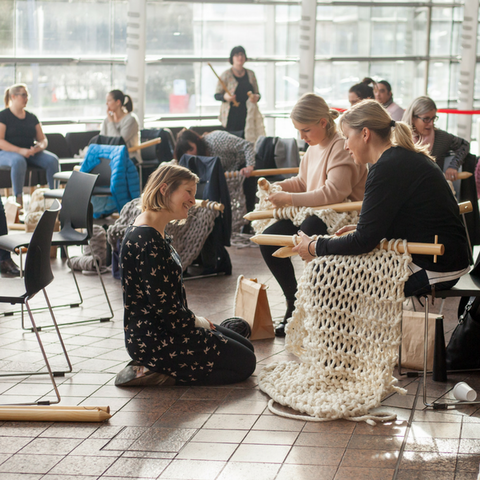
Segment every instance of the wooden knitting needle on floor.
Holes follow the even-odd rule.
[[[219,81],[226,93],[228,93],[232,96],[234,96],[228,89],[226,85],[220,77],[216,72],[210,62],[208,64],[215,75]],[[238,101],[235,100],[232,102],[235,107],[237,107],[240,105]]]
[[[294,246],[293,236],[285,235],[277,235],[259,234],[252,237],[250,240],[257,244],[261,245],[280,246],[284,247],[274,252],[273,256],[280,258],[286,258],[297,254],[291,250]],[[409,253],[427,255],[444,255],[444,244],[407,242],[407,248]],[[384,249],[388,249],[388,241],[383,241],[376,248]],[[400,253],[404,253],[403,243],[399,243],[397,247]]]
[[[326,205],[315,207],[311,207],[315,210],[321,210],[332,209],[340,213],[352,211],[360,211],[362,206],[361,200],[356,202],[346,202],[328,205]],[[271,210],[255,211],[247,213],[244,217],[245,219],[250,221],[257,220],[265,219],[274,218],[274,211],[272,208]]]
[[[111,418],[108,407],[80,406],[53,406],[8,406],[0,407],[0,420],[5,421],[48,421],[81,422],[102,422]]]

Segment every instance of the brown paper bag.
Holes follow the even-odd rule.
[[[244,318],[250,324],[251,332],[250,340],[254,340],[270,338],[274,338],[275,335],[268,301],[266,292],[267,286],[257,282],[257,279],[248,279],[240,276],[238,280],[235,300],[234,315]]]
[[[424,331],[425,315],[423,312],[403,311],[402,337],[401,363],[404,368],[416,370],[423,370],[424,358]],[[433,368],[435,329],[435,320],[437,315],[433,314],[429,314],[428,327],[428,350],[427,367],[430,372]]]

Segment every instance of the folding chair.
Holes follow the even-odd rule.
[[[13,288],[10,280],[8,287],[9,294],[0,296],[0,303],[20,304],[26,306],[32,326],[32,330],[35,334],[57,399],[56,401],[42,401],[31,403],[25,403],[25,405],[35,404],[44,405],[60,403],[61,398],[54,377],[59,376],[72,372],[72,366],[62,338],[45,288],[52,282],[53,278],[50,261],[50,250],[52,235],[57,215],[60,208],[59,201],[55,201],[50,210],[45,211],[35,229],[29,242],[24,271],[24,285],[15,282],[17,289]],[[50,314],[68,366],[68,370],[53,372],[39,334],[40,329],[36,325],[30,304],[31,300],[39,291],[43,292]],[[45,372],[25,372],[19,373],[0,374],[0,376],[24,376],[45,374]]]
[[[428,343],[429,297],[431,297],[433,303],[435,298],[442,298],[442,303],[440,311],[442,311],[444,302],[446,298],[457,297],[472,297],[470,296],[480,297],[480,280],[467,273],[461,277],[456,285],[448,290],[435,291],[434,286],[429,294],[421,295],[424,299],[424,355],[423,370],[421,374],[423,377],[423,402],[426,407],[430,407],[434,409],[447,409],[448,407],[462,405],[480,404],[480,400],[476,401],[434,402],[430,404],[427,400],[428,391],[427,384],[428,367],[427,365],[428,353]],[[465,214],[471,212],[473,208],[470,201],[459,204],[460,211],[465,227],[467,238],[468,234],[467,225],[465,219]],[[399,375],[402,375],[401,357],[401,345],[400,347],[398,365],[398,369]],[[418,376],[418,372],[409,372],[408,376]],[[460,372],[465,370],[457,370],[454,372]]]
[[[52,246],[62,246],[69,262],[68,247],[88,245],[93,231],[93,214],[90,199],[97,179],[97,175],[74,171],[70,180],[67,184],[62,202],[62,208],[60,215],[61,231],[53,233]],[[0,238],[0,247],[11,252],[20,252],[20,268],[22,268],[22,247],[29,246],[32,235],[27,233],[16,235],[7,235]],[[110,316],[97,319],[90,319],[74,322],[62,323],[61,325],[77,324],[94,321],[106,322],[113,318],[113,311],[103,280],[98,263],[95,262],[96,269],[110,312]],[[72,273],[79,297],[81,302],[64,305],[59,305],[54,307],[78,307],[83,301],[74,270],[72,268]],[[23,315],[22,317],[22,328],[23,326]]]

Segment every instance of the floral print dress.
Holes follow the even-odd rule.
[[[209,375],[221,359],[218,347],[220,342],[228,343],[228,339],[218,332],[195,326],[195,314],[188,309],[183,281],[182,270],[180,260],[169,239],[164,237],[154,228],[147,226],[132,226],[127,229],[122,245],[121,253],[122,282],[124,302],[124,324],[126,348],[132,358],[151,370],[172,376],[180,383],[197,383]]]

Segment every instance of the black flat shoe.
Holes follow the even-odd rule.
[[[10,259],[4,260],[0,262],[0,272],[3,278],[4,277],[19,277],[20,275],[20,271],[17,265],[15,264],[11,258]]]
[[[175,385],[175,379],[172,377],[158,372],[154,372],[149,370],[143,366],[136,364],[138,362],[132,361],[120,372],[117,375],[115,379],[115,386],[139,386],[156,385],[171,386]]]
[[[285,331],[286,321],[284,324],[283,320],[275,329],[275,336],[278,337],[285,337]]]

